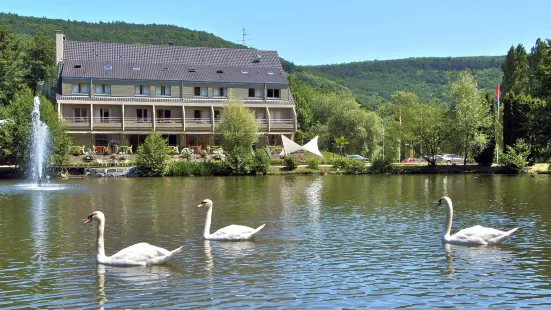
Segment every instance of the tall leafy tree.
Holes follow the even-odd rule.
[[[0,104],[6,105],[13,99],[15,94],[21,90],[23,85],[24,72],[22,62],[22,49],[19,40],[5,26],[0,26]]]
[[[530,58],[530,66],[532,71],[530,84],[533,85],[531,95],[537,97],[544,99],[548,99],[551,98],[551,39],[542,40],[538,39],[535,46],[532,48]]]
[[[502,65],[503,76],[501,86],[502,93],[505,94],[512,91],[518,94],[521,93],[527,93],[529,84],[529,70],[527,53],[523,45],[519,44],[515,49],[512,45],[507,55],[505,61]]]
[[[27,70],[25,76],[25,80],[30,89],[34,89],[40,81],[45,82],[49,79],[55,77],[55,43],[53,39],[48,36],[45,32],[39,32],[34,37],[27,51],[24,62],[27,67]]]
[[[258,141],[259,125],[255,119],[255,113],[246,108],[244,104],[235,100],[229,100],[223,111],[220,121],[215,130],[221,135],[221,145],[224,150],[229,153],[240,152],[248,152],[253,144]]]
[[[434,155],[438,154],[442,145],[449,139],[452,129],[450,125],[446,121],[449,110],[447,106],[435,100],[428,103],[414,102],[403,107],[401,112],[403,117],[401,132],[401,140],[406,143],[412,146],[416,152],[425,158],[432,165],[436,165]]]
[[[466,165],[467,156],[471,153],[477,153],[486,145],[488,140],[487,129],[491,124],[491,120],[489,112],[478,89],[477,83],[473,76],[467,71],[462,71],[457,81],[451,84],[452,112],[452,121],[449,125],[453,127],[453,132],[455,139],[458,148],[462,149],[465,158],[464,165]]]

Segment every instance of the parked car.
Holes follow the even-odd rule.
[[[458,164],[462,164],[464,163],[464,159],[462,156],[455,154],[444,154],[441,160],[439,161],[441,162],[454,165]]]
[[[361,160],[366,162],[370,160],[369,159],[360,155],[355,154],[353,155],[348,155],[347,158],[350,159]]]
[[[419,162],[419,159],[417,158],[406,158],[400,162],[405,163],[414,163]]]

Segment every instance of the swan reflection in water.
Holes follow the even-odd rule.
[[[173,274],[168,266],[161,266],[157,265],[145,267],[118,267],[99,264],[97,266],[97,281],[96,302],[103,310],[103,305],[108,301],[106,289],[108,293],[108,288],[106,284],[106,275],[107,275],[111,283],[121,282],[119,280],[125,281],[124,286],[128,287],[129,284],[133,286],[146,286],[148,290],[151,290],[162,287],[162,284],[168,281]],[[113,287],[112,288],[120,296],[120,292],[117,288]]]
[[[488,246],[484,247],[476,246],[470,246],[454,245],[447,243],[443,243],[445,254],[446,268],[440,273],[448,275],[452,275],[457,272],[468,270],[487,270],[491,269],[496,271],[502,269],[502,266],[514,266],[514,255],[508,250],[500,246]]]

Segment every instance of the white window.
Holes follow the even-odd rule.
[[[280,89],[267,89],[267,98],[280,98]]]
[[[73,108],[73,117],[75,122],[83,122],[88,121],[88,115],[87,108]]]
[[[227,88],[217,87],[213,89],[213,96],[216,97],[227,97]]]
[[[208,91],[207,87],[194,87],[194,96],[204,97],[208,97]]]
[[[263,90],[260,88],[249,88],[249,97],[252,98],[263,98]]]
[[[72,87],[72,94],[77,95],[85,95],[89,94],[89,84],[85,83],[80,83],[78,84],[73,84]]]
[[[111,93],[111,85],[107,84],[97,84],[95,87],[95,93],[98,95],[110,95]]]
[[[148,85],[136,85],[135,88],[135,95],[140,96],[149,96],[150,94],[150,86]]]
[[[156,86],[155,93],[156,91],[156,96],[171,96],[171,87],[169,86]]]

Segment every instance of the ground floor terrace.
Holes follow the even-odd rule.
[[[101,132],[89,133],[71,132],[68,134],[72,137],[73,144],[78,152],[83,153],[90,149],[99,154],[110,153],[135,153],[140,145],[144,143],[147,136],[150,132],[130,133],[107,133]],[[195,153],[199,153],[203,151],[210,151],[220,147],[220,135],[213,133],[173,133],[161,132],[171,150],[180,154],[185,149]],[[281,145],[281,135],[283,134],[292,139],[294,138],[294,133],[262,133],[258,141],[253,147],[263,147],[267,145]]]

